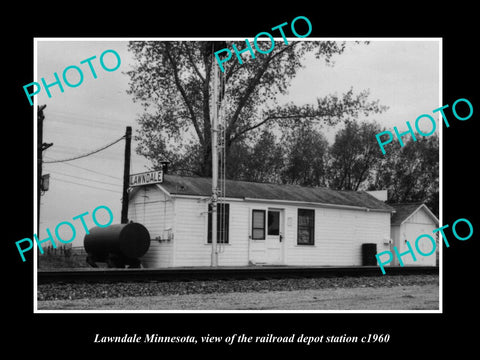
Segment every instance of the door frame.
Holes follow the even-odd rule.
[[[284,264],[285,250],[285,240],[286,242],[285,233],[285,209],[286,208],[263,206],[251,206],[249,209],[249,219],[248,223],[249,227],[248,234],[248,263],[251,264],[279,265]],[[279,246],[280,252],[279,261],[270,262],[268,258],[268,250],[267,246],[268,238],[268,212],[271,211],[279,212]],[[264,227],[265,231],[265,238],[260,240],[255,240],[252,238],[253,224],[252,225],[253,217],[253,210],[258,210],[265,211]],[[263,251],[263,255],[262,257],[264,261],[259,261],[259,259],[251,255],[255,252],[259,253],[259,252]],[[259,244],[263,244],[263,248]]]

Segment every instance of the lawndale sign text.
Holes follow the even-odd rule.
[[[159,171],[154,171],[136,174],[130,175],[129,186],[133,187],[134,186],[140,186],[149,184],[162,183],[163,181],[163,171],[161,170]]]

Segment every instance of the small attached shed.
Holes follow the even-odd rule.
[[[372,265],[376,265],[374,254],[390,248],[390,221],[393,208],[364,191],[337,191],[322,187],[310,187],[227,180],[225,184],[225,196],[219,204],[217,214],[218,266],[245,266],[255,264],[319,266],[346,266],[363,265],[364,244],[368,244]],[[143,224],[148,229],[152,239],[149,250],[142,259],[143,267],[211,266],[211,213],[209,209],[211,194],[211,178],[175,176],[165,174],[161,183],[132,187],[129,196],[129,220]]]
[[[409,250],[406,243],[408,241],[416,254],[416,260],[415,262],[410,254],[403,255],[402,260],[405,265],[430,266],[436,266],[438,255],[438,236],[433,235],[433,230],[439,227],[439,220],[425,204],[421,203],[398,203],[396,204],[388,204],[396,210],[391,219],[391,237],[393,241],[392,246],[396,246],[399,252],[402,253]],[[415,242],[418,236],[424,234],[428,234],[436,238],[437,248],[436,252],[430,256],[426,256],[417,255],[415,247]],[[420,238],[418,245],[419,249],[424,253],[430,253],[432,249],[431,241],[426,238]],[[393,265],[399,266],[399,261],[395,255]]]

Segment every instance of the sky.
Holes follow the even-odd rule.
[[[42,153],[45,161],[60,160],[91,152],[125,135],[126,126],[132,126],[134,135],[139,126],[136,120],[142,112],[141,106],[135,103],[127,93],[129,78],[126,72],[130,70],[134,59],[127,49],[128,39],[41,39],[36,40],[35,82],[45,78],[46,84],[54,82],[54,72],[60,77],[66,67],[74,65],[83,69],[84,79],[78,87],[72,88],[65,85],[63,94],[57,86],[50,87],[51,98],[42,90],[35,98],[35,106],[46,104],[43,141],[54,145]],[[316,98],[337,92],[338,96],[353,88],[356,93],[369,88],[371,99],[380,99],[380,104],[388,106],[388,110],[371,118],[389,129],[396,125],[400,130],[407,130],[406,121],[413,123],[420,114],[431,114],[432,110],[441,106],[441,60],[440,53],[441,45],[439,39],[370,39],[369,45],[358,44],[348,41],[345,52],[334,57],[334,66],[329,66],[312,56],[305,59],[305,66],[293,80],[288,94],[280,99],[280,103],[290,101],[298,104],[315,103]],[[61,221],[71,221],[75,226],[77,231],[73,246],[82,246],[85,233],[79,220],[71,220],[75,216],[88,212],[85,220],[88,228],[94,227],[91,213],[97,206],[106,206],[111,209],[114,217],[113,223],[120,223],[125,141],[121,141],[107,149],[90,156],[73,161],[56,163],[43,163],[43,174],[50,174],[50,187],[41,198],[39,240],[47,237],[45,229],[49,228],[52,232]],[[100,54],[111,49],[119,54],[122,63],[117,70],[109,72],[102,69],[99,62]],[[133,138],[130,174],[149,171],[150,162],[135,152],[136,142]],[[80,62],[96,55],[92,63],[98,76],[94,79],[87,65]],[[113,54],[106,54],[104,59],[107,67],[116,66]],[[98,211],[99,223],[107,223],[109,218],[106,212]],[[67,228],[61,227],[60,236],[69,239],[73,233]],[[70,70],[67,77],[71,83],[77,82],[75,70]]]

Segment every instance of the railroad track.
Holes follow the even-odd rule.
[[[377,276],[436,274],[440,273],[438,267],[409,266],[405,267],[387,267],[386,275],[382,275],[378,266],[321,267],[293,266],[247,266],[245,267],[219,267],[215,268],[207,267],[193,267],[150,269],[112,269],[106,268],[102,269],[38,270],[37,275],[38,284],[42,284],[58,282],[68,283],[77,282],[93,282],[100,283],[109,282],[174,281],[219,280],[260,279],[301,278],[342,277],[369,276]]]

